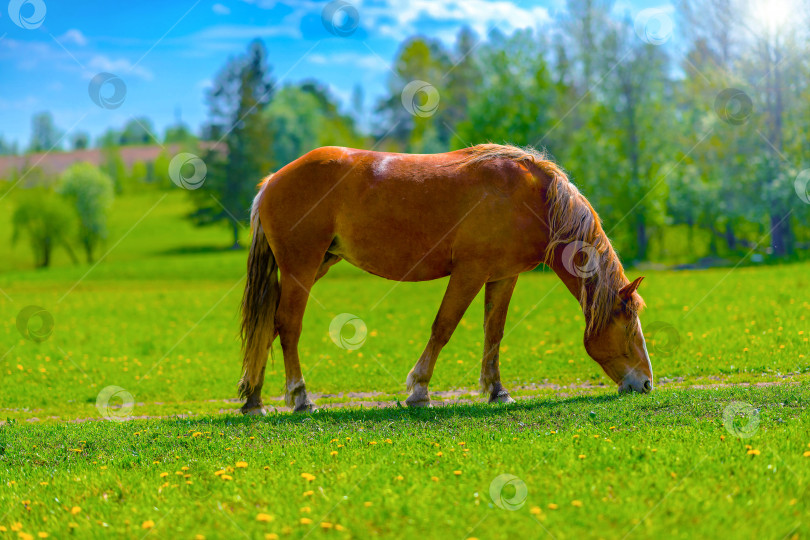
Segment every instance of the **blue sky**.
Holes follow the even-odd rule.
[[[39,111],[52,111],[57,125],[66,132],[88,131],[94,139],[108,127],[120,127],[135,115],[151,117],[160,135],[173,122],[179,109],[183,121],[196,131],[206,118],[205,90],[213,76],[229,57],[242,53],[251,39],[258,37],[265,41],[276,81],[283,83],[315,77],[328,85],[347,107],[353,86],[363,87],[367,108],[383,91],[390,64],[401,40],[418,32],[451,43],[460,26],[469,25],[481,35],[493,26],[503,31],[542,25],[564,6],[564,0],[351,0],[359,15],[359,27],[350,37],[337,37],[326,31],[320,17],[326,1],[298,0],[189,0],[122,2],[87,0],[13,0],[0,2],[0,133],[7,140],[17,140],[23,149],[30,139],[30,117]],[[126,83],[126,98],[120,107],[109,111],[94,104],[87,93],[90,80],[101,71],[118,75]],[[613,10],[633,15],[643,8],[668,5],[665,0],[619,0]],[[28,23],[31,29],[20,28],[12,18],[18,10]]]

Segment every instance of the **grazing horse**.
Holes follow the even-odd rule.
[[[499,351],[509,302],[519,275],[545,262],[579,301],[585,317],[584,348],[618,386],[618,392],[651,392],[653,375],[638,315],[644,304],[636,291],[642,278],[629,282],[592,206],[552,161],[532,149],[486,144],[446,153],[415,155],[330,147],[313,150],[263,180],[253,203],[251,215],[252,235],[242,307],[243,374],[240,383],[244,413],[264,414],[261,393],[268,353],[276,336],[280,337],[286,376],[286,403],[296,411],[312,411],[315,407],[307,394],[297,350],[305,308],[312,285],[342,259],[372,274],[396,281],[426,281],[451,276],[424,351],[407,377],[408,406],[430,405],[428,386],[438,356],[476,294],[485,288],[484,341],[480,386],[491,402],[513,402],[500,380]]]

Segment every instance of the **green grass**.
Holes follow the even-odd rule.
[[[590,397],[536,399],[507,407],[464,405],[431,410],[382,409],[321,412],[309,417],[274,415],[261,420],[219,415],[176,420],[11,426],[4,430],[3,484],[0,488],[5,527],[21,522],[24,532],[66,536],[72,525],[80,536],[142,537],[151,521],[158,536],[225,538],[261,538],[263,534],[341,538],[379,536],[448,538],[539,537],[651,537],[786,537],[806,526],[810,459],[801,455],[810,448],[808,431],[810,388],[804,386],[727,390],[661,391],[647,397],[602,395]],[[739,440],[724,427],[721,414],[731,401],[744,401],[758,407],[759,426],[751,438]],[[499,476],[510,474],[517,478],[500,490]],[[497,506],[504,501],[518,507],[512,511]],[[260,514],[271,515],[271,522],[257,521]],[[515,484],[526,486],[523,496]]]
[[[504,384],[523,400],[511,407],[489,407],[475,393],[482,347],[482,297],[477,298],[438,361],[432,392],[452,391],[466,403],[424,411],[356,407],[359,401],[394,403],[405,398],[404,378],[423,349],[447,280],[401,285],[372,277],[342,262],[316,285],[305,318],[301,352],[307,385],[321,403],[351,405],[302,418],[283,411],[258,420],[236,416],[235,384],[239,374],[238,310],[246,252],[226,250],[230,235],[225,228],[196,229],[181,217],[190,209],[185,194],[148,192],[117,199],[111,216],[110,235],[99,265],[71,265],[61,253],[50,270],[31,270],[27,245],[12,247],[0,238],[0,419],[0,528],[22,523],[22,532],[64,537],[75,522],[75,536],[143,537],[150,519],[158,536],[261,537],[266,533],[319,536],[544,537],[546,528],[555,538],[600,537],[786,536],[807,534],[810,394],[808,264],[683,272],[648,272],[640,291],[650,307],[642,314],[658,386],[653,395],[616,397],[615,388],[581,347],[583,320],[577,304],[553,273],[533,272],[521,277],[512,303],[501,353]],[[369,334],[360,350],[337,348],[328,335],[330,321],[340,313],[354,313],[366,323]],[[760,424],[752,438],[739,440],[723,427],[722,412],[734,400],[759,408]],[[27,305],[40,305],[54,317],[53,333],[40,344],[26,339],[16,329],[16,315]],[[513,474],[528,488],[524,506],[513,512],[494,505],[489,487],[500,474]],[[104,421],[96,403],[101,390],[120,386],[133,402],[131,409],[110,409],[109,415],[143,418],[126,422]],[[268,368],[265,396],[270,405],[282,407],[283,364],[279,350],[275,365]],[[0,202],[0,230],[6,231],[13,195]],[[737,383],[776,382],[780,386],[740,387]],[[735,384],[730,388],[695,388],[716,383]],[[274,517],[272,522],[257,522],[259,512]],[[343,528],[321,531],[321,521]],[[226,468],[231,481],[213,474]],[[375,393],[353,398],[348,392]]]

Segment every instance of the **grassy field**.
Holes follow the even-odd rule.
[[[658,387],[650,396],[615,396],[615,388],[581,347],[583,320],[576,302],[551,272],[534,272],[521,277],[510,310],[502,352],[502,379],[520,402],[508,407],[487,407],[475,392],[482,346],[482,298],[476,300],[440,358],[431,386],[435,397],[454,405],[412,412],[395,406],[406,397],[404,379],[423,347],[447,281],[402,285],[369,276],[342,262],[315,286],[305,319],[301,348],[305,376],[320,405],[331,406],[312,416],[292,416],[282,407],[283,367],[280,355],[268,370],[265,401],[280,411],[260,420],[236,417],[235,383],[239,375],[238,304],[244,282],[245,251],[228,251],[227,229],[194,229],[182,217],[189,209],[184,194],[147,192],[116,200],[105,255],[97,265],[71,265],[61,252],[51,270],[31,271],[28,248],[0,238],[0,420],[0,536],[142,536],[215,537],[311,536],[550,537],[807,537],[810,524],[810,424],[809,265],[649,273],[640,291],[650,306],[642,316]],[[329,337],[330,322],[344,312],[363,319],[368,333],[359,350],[340,349]],[[43,340],[32,340],[41,319],[34,315],[20,333],[17,316],[29,305],[41,306],[54,324]],[[8,231],[13,195],[0,201],[0,231]]]

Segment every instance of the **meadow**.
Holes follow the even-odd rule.
[[[0,510],[0,536],[45,537],[157,536],[262,538],[319,536],[536,537],[681,537],[708,536],[796,538],[808,535],[810,462],[809,264],[686,271],[628,271],[629,277],[647,276],[640,290],[649,307],[641,316],[655,372],[656,390],[649,396],[622,396],[582,348],[583,319],[577,304],[552,272],[535,271],[521,277],[513,299],[501,352],[503,381],[519,402],[509,406],[487,406],[476,393],[482,346],[482,297],[474,302],[439,360],[431,386],[433,399],[447,406],[415,411],[402,408],[405,378],[425,344],[447,280],[402,285],[365,274],[343,262],[313,288],[300,348],[307,385],[323,409],[314,415],[292,415],[282,406],[283,368],[280,351],[267,373],[264,402],[277,410],[261,420],[237,415],[236,382],[239,375],[238,306],[242,291],[246,251],[231,251],[226,228],[195,229],[183,217],[191,208],[184,193],[147,191],[115,200],[109,237],[98,263],[73,265],[62,252],[49,270],[32,270],[27,246],[0,242]],[[368,332],[357,350],[339,348],[329,335],[330,323],[343,312],[361,318]],[[0,200],[0,231],[9,236],[13,195]],[[40,306],[48,315],[33,317],[20,328],[18,315],[28,306]]]

